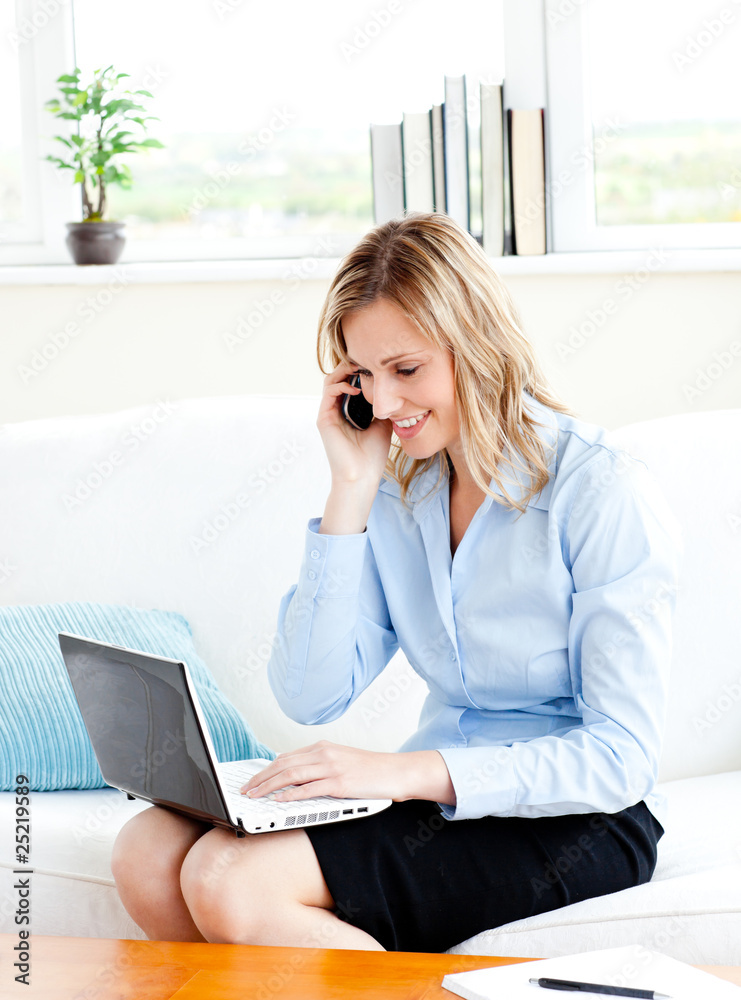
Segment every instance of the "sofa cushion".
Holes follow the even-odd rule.
[[[640,942],[647,947],[689,962],[718,964],[741,963],[741,771],[662,784],[668,807],[667,832],[659,843],[659,861],[653,880],[648,884],[588,900],[483,932],[449,950],[456,953],[532,957],[543,957]],[[74,913],[74,933],[81,936],[142,938],[145,934],[129,919],[117,895],[110,868],[111,845],[124,822],[149,805],[139,801],[128,801],[123,793],[110,789],[32,794],[35,934],[69,934],[69,912]],[[12,932],[13,826],[14,796],[0,793],[0,931]]]
[[[131,817],[152,806],[141,800],[129,800],[123,792],[108,787],[88,790],[64,790],[31,794],[32,850],[33,934],[92,937],[145,938],[144,934],[127,914],[119,898],[111,872],[111,852],[117,833]],[[14,921],[18,898],[12,887],[14,882],[15,828],[14,824],[15,796],[11,793],[0,793],[0,934],[18,931]]]
[[[196,653],[189,624],[181,614],[169,611],[139,609],[120,605],[74,602],[48,605],[21,605],[0,607],[0,686],[4,694],[0,702],[0,789],[8,790],[15,786],[16,775],[27,775],[32,790],[48,790],[101,787],[105,785],[88,737],[59,648],[58,631],[64,631],[184,661],[188,665],[200,698],[219,760],[228,760],[275,756],[253,734],[243,717],[224,697],[204,662]]]

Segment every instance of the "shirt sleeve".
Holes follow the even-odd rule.
[[[277,633],[268,667],[269,683],[283,711],[291,718],[303,724],[325,723],[337,719],[384,668],[398,647],[367,533],[337,536],[318,533],[321,518],[313,518],[307,528],[304,554],[298,582],[283,598],[279,608]]]
[[[656,782],[665,720],[671,652],[671,622],[676,600],[682,544],[678,522],[642,462],[606,451],[588,464],[565,520],[560,542],[575,585],[568,634],[568,657],[576,710],[582,716],[582,725],[507,746],[441,749],[458,798],[455,806],[441,805],[447,819],[466,819],[489,815],[535,817],[568,813],[617,812],[647,797]]]

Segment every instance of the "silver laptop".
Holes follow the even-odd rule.
[[[262,759],[218,762],[199,700],[186,663],[60,631],[58,642],[104,781],[130,795],[234,831],[241,836],[359,818],[375,813],[391,805],[391,799],[342,799],[326,796],[286,802],[275,801],[270,795],[251,800],[238,791],[244,783],[270,762]]]

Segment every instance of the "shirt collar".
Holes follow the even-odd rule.
[[[549,479],[540,493],[530,498],[526,506],[548,511],[557,463],[558,422],[555,412],[537,400],[525,390],[522,397],[533,418],[540,426],[538,432],[546,447]],[[439,463],[435,462],[428,470],[416,477],[408,495],[414,518],[418,523],[428,514],[438,493],[435,487],[439,474]],[[526,494],[530,480],[524,468],[507,466],[505,487],[508,495],[518,501]],[[400,498],[400,485],[393,480],[383,479],[378,487],[381,491]],[[500,496],[504,496],[504,492],[492,477],[489,488]],[[487,496],[483,503],[483,512],[487,512],[494,500],[493,496]]]

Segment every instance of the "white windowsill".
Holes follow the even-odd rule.
[[[134,284],[150,284],[293,280],[328,280],[336,272],[339,262],[336,258],[278,258],[243,260],[121,263],[103,266],[77,266],[72,264],[0,266],[0,285],[90,285],[121,281]],[[663,251],[665,260],[656,257],[654,251],[646,250],[557,253],[527,257],[510,256],[490,259],[495,270],[502,275],[568,275],[614,273],[631,273],[645,269],[655,272],[720,272],[741,270],[741,248],[720,249],[679,249]]]

